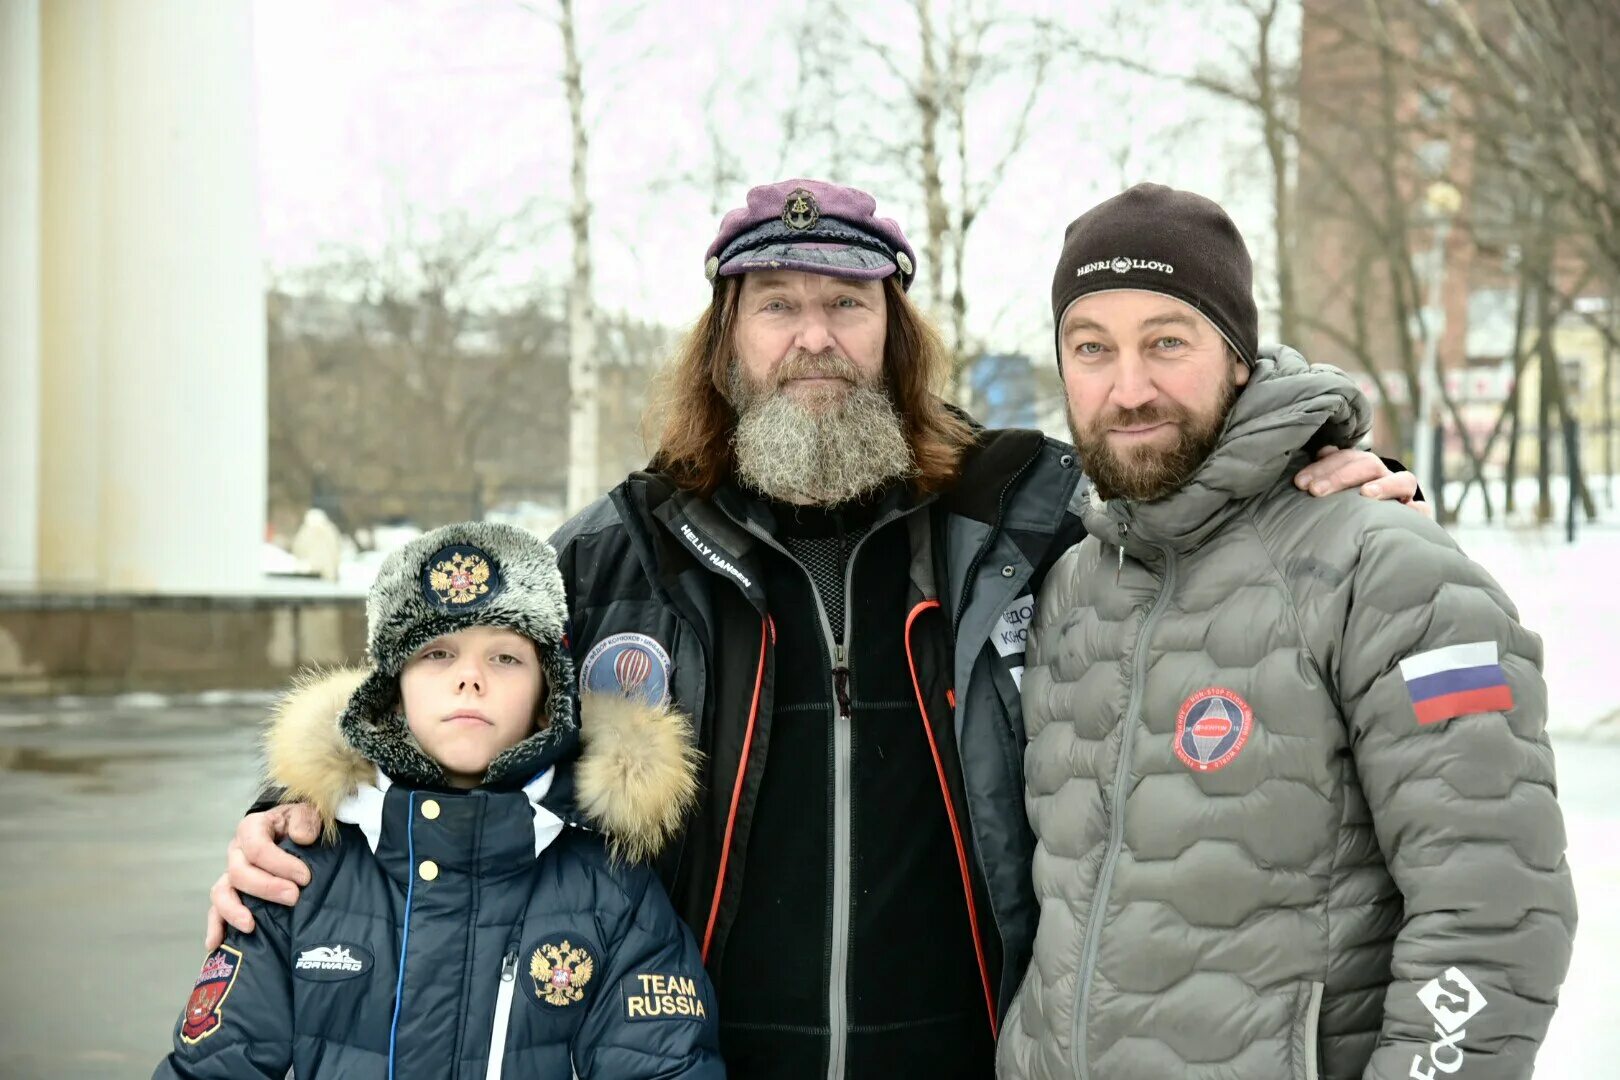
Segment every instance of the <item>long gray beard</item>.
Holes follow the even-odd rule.
[[[777,391],[756,391],[743,385],[739,370],[733,369],[732,396],[740,415],[733,439],[738,480],[772,500],[834,506],[866,495],[890,481],[915,474],[916,464],[895,406],[881,387],[854,385],[839,403],[812,409]]]

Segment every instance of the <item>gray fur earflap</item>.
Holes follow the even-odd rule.
[[[368,597],[368,657],[372,671],[353,693],[339,723],[346,740],[395,780],[431,784],[443,782],[443,770],[421,750],[400,713],[399,676],[414,653],[433,639],[474,625],[510,628],[535,642],[547,688],[545,710],[550,723],[503,753],[490,764],[483,783],[493,786],[521,785],[543,766],[578,745],[573,705],[575,682],[572,660],[562,642],[566,613],[564,588],[553,548],[526,530],[500,523],[467,522],[434,529],[393,552],[384,560]]]

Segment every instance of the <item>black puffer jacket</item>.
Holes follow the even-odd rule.
[[[646,865],[609,857],[610,843],[632,857],[649,854],[674,825],[693,766],[684,720],[621,697],[590,695],[581,703],[583,758],[554,764],[520,791],[445,792],[394,785],[342,739],[335,721],[363,673],[339,673],[294,693],[280,710],[269,737],[271,776],[291,797],[314,803],[328,825],[329,842],[295,851],[309,863],[312,882],[295,908],[249,900],[260,929],[250,936],[231,931],[222,947],[208,957],[156,1078],[273,1077],[421,1077],[627,1078],[722,1077],[715,1025],[715,1000],[694,941]],[[589,808],[590,817],[570,821],[576,806]]]
[[[876,1030],[934,1034],[932,1030],[860,1015],[860,999],[895,976],[881,943],[860,941],[859,878],[836,859],[813,875],[816,890],[833,881],[825,940],[780,940],[768,956],[728,955],[728,945],[748,937],[744,887],[777,893],[791,886],[780,870],[793,864],[781,834],[770,832],[770,805],[785,798],[779,779],[793,764],[790,723],[814,715],[792,684],[812,682],[800,668],[827,664],[818,647],[787,624],[802,604],[771,589],[789,574],[767,510],[728,486],[709,499],[679,489],[660,472],[637,472],[553,537],[568,594],[572,654],[586,690],[636,685],[691,714],[704,760],[701,797],[681,837],[659,863],[677,910],[696,934],[724,999],[737,964],[754,961],[783,987],[810,1002],[792,1020],[808,1050],[775,1041],[788,1063],[761,1069],[738,1064],[738,1045],[758,1042],[764,1025],[722,1001],[729,1065],[753,1075],[782,1076],[789,1067],[819,1076],[892,1074],[861,1064],[856,1041]],[[932,797],[930,812],[949,832],[948,898],[930,892],[933,875],[909,875],[921,887],[895,904],[961,905],[971,939],[932,942],[939,951],[961,950],[981,998],[974,1019],[992,1035],[1029,957],[1037,914],[1028,869],[1034,843],[1022,807],[1020,680],[1033,594],[1058,556],[1084,534],[1070,503],[1081,477],[1071,448],[1032,431],[988,430],[966,456],[958,482],[938,496],[910,497],[872,522],[870,544],[895,545],[893,556],[870,565],[890,581],[866,588],[866,554],[856,556],[851,601],[859,614],[852,703],[911,735]],[[811,767],[843,778],[823,797],[829,835],[860,835],[864,785],[881,775],[862,767],[848,715],[828,720],[828,764]],[[873,679],[858,666],[877,636],[896,664]],[[862,604],[881,599],[882,625],[875,624]],[[790,949],[799,960],[786,975],[777,955]],[[913,1008],[915,1001],[884,1002],[890,1013]],[[899,820],[894,829],[917,831],[913,820]],[[808,967],[804,985],[789,982]]]

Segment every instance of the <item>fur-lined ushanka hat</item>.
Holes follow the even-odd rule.
[[[518,788],[546,766],[577,751],[578,733],[574,713],[575,678],[572,661],[562,642],[566,612],[564,588],[553,548],[526,530],[499,523],[467,522],[434,529],[390,554],[383,563],[367,600],[369,673],[352,694],[338,724],[345,740],[394,780],[426,784],[443,783],[443,769],[425,753],[410,732],[401,711],[400,674],[418,649],[436,638],[472,626],[506,627],[534,641],[546,683],[544,710],[550,722],[493,759],[482,782],[485,787]]]

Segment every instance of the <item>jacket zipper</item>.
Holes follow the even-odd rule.
[[[835,709],[834,726],[834,806],[832,872],[832,943],[828,977],[828,1080],[843,1080],[847,1062],[848,1010],[847,995],[850,925],[852,714],[847,650],[852,636],[852,605],[850,601],[856,557],[867,539],[898,517],[874,523],[856,542],[845,561],[845,600],[844,643],[836,641],[814,576],[771,535],[750,521],[745,528],[798,565],[809,581],[825,643],[832,666],[830,682]]]
[[[517,969],[519,941],[514,937],[508,944],[502,963],[493,1020],[486,1073],[486,1080],[501,1080],[504,1055]]]
[[[1124,830],[1124,787],[1129,774],[1132,748],[1145,681],[1147,645],[1151,631],[1173,589],[1176,565],[1174,551],[1157,548],[1166,559],[1165,574],[1158,593],[1138,632],[1133,665],[1131,692],[1123,723],[1110,807],[1110,837],[1092,904],[1077,978],[1073,1028],[1074,1070],[1076,1080],[1088,1080],[1089,1070],[1086,1053],[1085,1032],[1091,985],[1114,871],[1123,842]],[[1124,536],[1122,532],[1120,565],[1122,568]]]
[[[853,633],[853,571],[859,550],[880,525],[865,532],[850,551],[845,564],[844,624],[843,643],[835,642],[813,575],[807,571],[830,652],[834,660],[832,686],[836,712],[834,723],[834,795],[833,938],[828,987],[829,1027],[828,1080],[843,1080],[847,1063],[848,1017],[847,987],[849,963],[852,847],[851,799],[852,777],[852,706],[848,655]]]

